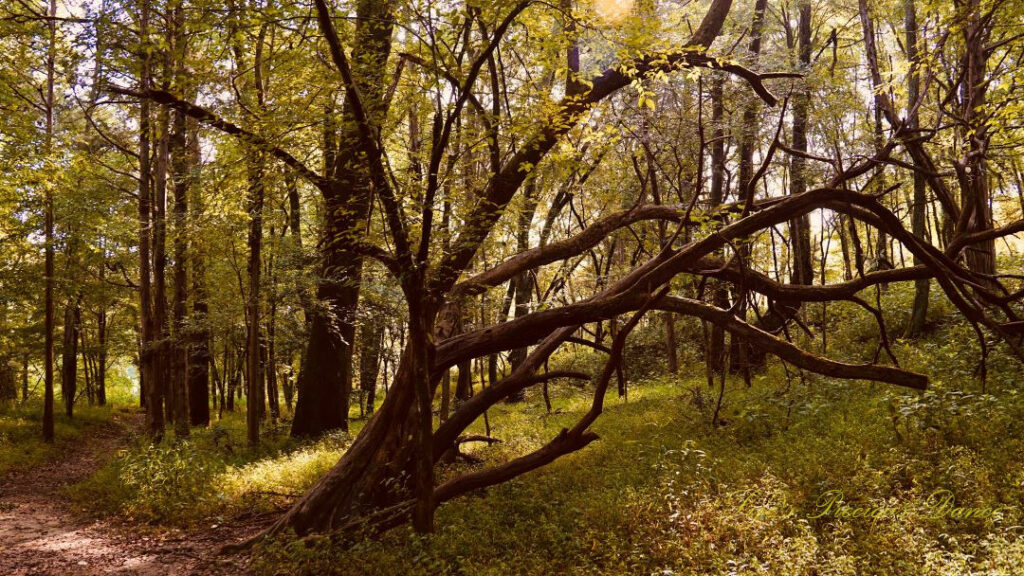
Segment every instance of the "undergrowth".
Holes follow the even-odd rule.
[[[402,530],[345,549],[325,540],[281,541],[265,549],[257,564],[262,574],[665,574],[1006,574],[1024,563],[1024,544],[1018,540],[1024,484],[1020,427],[1024,403],[1015,393],[998,402],[983,394],[956,394],[946,388],[922,395],[865,384],[811,379],[785,386],[774,373],[748,390],[741,380],[729,380],[724,426],[712,428],[708,411],[695,407],[694,395],[711,393],[700,382],[663,379],[638,384],[629,403],[613,403],[595,426],[601,440],[530,475],[439,508],[436,534],[424,537]],[[503,406],[492,415],[493,435],[520,440],[487,455],[500,460],[536,446],[581,413],[583,400],[562,398],[560,414]],[[948,490],[956,507],[997,508],[988,518],[957,518],[942,506]],[[838,517],[840,501],[851,509],[880,509],[888,516],[876,518]]]
[[[56,406],[57,413],[54,419],[54,443],[44,443],[42,436],[42,402],[31,399],[27,403],[9,404],[0,403],[0,478],[11,472],[40,466],[57,458],[77,442],[92,429],[109,421],[113,410],[110,406],[82,406],[76,407],[73,418],[67,418],[60,410],[61,406]]]
[[[935,298],[925,336],[913,341],[901,339],[903,316],[886,313],[890,347],[905,368],[929,374],[932,386],[926,393],[868,382],[834,381],[775,363],[753,377],[750,388],[739,375],[727,378],[717,425],[711,424],[720,390],[703,382],[703,366],[688,364],[677,378],[649,368],[631,375],[627,401],[610,390],[605,412],[593,427],[602,439],[537,471],[472,496],[446,503],[437,512],[435,534],[421,536],[400,528],[379,539],[341,546],[325,538],[281,539],[260,548],[253,564],[259,574],[441,574],[464,575],[548,574],[923,575],[1013,575],[1024,562],[1021,503],[1024,499],[1024,396],[1019,391],[1019,366],[997,345],[986,360],[985,382],[980,381],[980,356],[969,326],[955,320],[943,299]],[[333,465],[349,444],[347,434],[302,444],[289,440],[285,423],[270,431],[259,450],[244,446],[244,421],[238,413],[180,443],[151,448],[139,441],[76,491],[96,508],[164,525],[188,524],[258,510],[283,509]],[[491,466],[538,448],[589,408],[588,386],[559,382],[548,389],[552,410],[548,412],[539,390],[530,390],[526,403],[496,405],[470,430],[502,439],[495,445],[473,444],[463,447]],[[818,335],[799,344],[847,361],[868,361],[883,354],[872,315],[856,305],[830,305],[822,318],[806,311]],[[640,329],[628,352],[633,363],[658,361],[658,337]],[[601,357],[579,349],[552,359],[552,366],[586,369],[600,364]],[[911,290],[896,286],[877,296],[886,310],[907,310]],[[441,470],[439,480],[462,472],[473,465],[462,463]]]
[[[239,411],[229,413],[206,429],[193,429],[188,439],[174,439],[169,432],[166,442],[153,446],[145,437],[139,436],[93,476],[71,488],[72,498],[99,514],[120,514],[130,519],[177,527],[187,527],[208,519],[224,519],[240,514],[281,509],[308,488],[338,460],[347,447],[350,436],[344,433],[328,435],[312,443],[289,439],[287,421],[264,426],[259,447],[246,446],[244,401]]]

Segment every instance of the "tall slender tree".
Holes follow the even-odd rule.
[[[806,159],[803,155],[808,152],[808,142],[807,131],[810,103],[810,93],[806,83],[802,83],[792,96],[792,119],[791,146],[795,153],[790,160],[789,193],[792,196],[803,194],[807,189]],[[791,281],[795,284],[808,285],[813,284],[813,259],[811,249],[809,219],[805,214],[790,220]],[[798,0],[798,10],[796,46],[800,70],[805,73],[810,72],[812,43],[812,8],[810,0]]]
[[[188,437],[191,420],[189,414],[188,387],[188,353],[189,339],[186,333],[187,316],[189,260],[187,219],[189,189],[197,160],[188,146],[188,124],[186,115],[179,110],[172,110],[169,140],[173,202],[172,222],[173,226],[173,284],[171,336],[168,351],[168,379],[171,401],[174,405],[174,430],[177,437]],[[187,78],[186,70],[187,40],[182,0],[176,0],[170,11],[170,48],[173,85],[180,93],[188,95],[193,92],[186,87]]]
[[[990,113],[987,109],[989,82],[988,60],[991,49],[989,45],[995,12],[982,4],[981,0],[968,0],[961,3],[955,3],[962,22],[959,28],[963,42],[959,90],[961,94],[960,103],[959,133],[963,143],[963,157],[953,165],[961,191],[962,207],[956,226],[957,233],[971,233],[988,231],[993,227],[988,165],[990,133]],[[992,286],[991,275],[996,272],[994,239],[988,239],[972,245],[965,250],[965,259],[969,269],[981,275],[978,280],[988,286]]]
[[[907,130],[916,135],[920,128],[920,63],[918,53],[918,29],[915,0],[903,0],[906,56],[910,66],[907,84]],[[916,237],[927,240],[927,188],[924,176],[921,172],[922,167],[918,166],[913,175],[913,191],[911,211],[912,231]],[[911,337],[917,336],[923,331],[926,320],[931,280],[927,278],[915,280],[915,295],[910,319],[907,327],[906,336]],[[924,264],[919,257],[914,256],[913,262],[915,266]]]
[[[46,183],[44,190],[44,232],[45,252],[44,277],[44,394],[43,436],[46,442],[54,442],[54,376],[53,372],[54,356],[54,202],[52,184]],[[53,151],[54,121],[55,102],[54,98],[57,38],[56,31],[56,0],[50,0],[46,11],[47,17],[48,44],[46,60],[45,133],[44,155],[48,162]]]
[[[146,413],[146,424],[151,440],[158,443],[162,438],[164,431],[164,396],[162,375],[158,373],[157,355],[158,331],[154,310],[152,288],[152,257],[153,207],[151,155],[151,108],[149,99],[139,99],[139,179],[138,202],[139,237],[138,247],[139,261],[140,375]],[[152,81],[152,58],[149,26],[151,14],[150,0],[139,0],[140,46],[141,56],[139,82],[142,91],[150,90]]]

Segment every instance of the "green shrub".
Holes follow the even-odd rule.
[[[120,483],[128,497],[123,504],[123,512],[132,517],[150,521],[160,520],[187,521],[204,517],[211,511],[218,500],[218,492],[214,478],[224,466],[212,458],[208,452],[194,449],[188,441],[148,446],[140,451],[124,450],[116,466]]]

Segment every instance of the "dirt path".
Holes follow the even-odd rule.
[[[25,471],[13,473],[0,480],[0,576],[115,574],[149,576],[208,574],[242,574],[246,572],[245,559],[218,557],[216,552],[222,544],[240,540],[257,532],[266,522],[258,520],[227,526],[207,526],[203,530],[190,532],[160,530],[132,525],[115,519],[93,520],[71,506],[65,488],[86,478],[110,458],[139,424],[137,415],[115,413],[111,422],[84,434],[81,442],[52,463]]]

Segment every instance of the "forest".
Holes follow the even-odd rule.
[[[1024,575],[1024,91],[1024,1],[1003,0],[7,0],[0,8],[0,574],[510,575]]]

